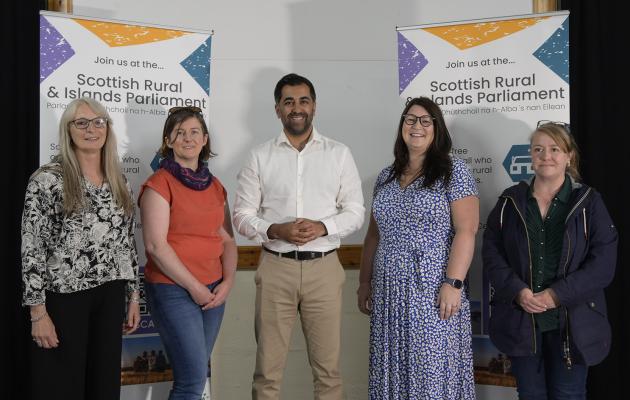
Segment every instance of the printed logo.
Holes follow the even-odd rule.
[[[534,175],[534,172],[532,168],[532,161],[530,153],[530,144],[522,144],[520,145],[513,145],[507,155],[502,164],[513,182],[517,182],[528,179]]]
[[[140,265],[139,269],[140,291],[140,315],[141,319],[140,321],[139,328],[133,333],[130,335],[137,335],[152,334],[157,333],[157,330],[151,316],[146,299],[146,295],[144,285],[145,280],[144,277],[144,266]]]
[[[152,160],[150,164],[151,169],[155,172],[158,168],[159,170],[159,166],[161,159],[161,158],[160,154],[156,152],[156,153]]]

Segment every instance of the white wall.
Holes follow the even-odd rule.
[[[394,1],[370,0],[275,0],[271,1],[195,0],[168,1],[164,0],[74,0],[74,14],[214,31],[211,70],[210,127],[214,146],[219,155],[211,164],[211,169],[225,184],[232,202],[236,183],[235,176],[248,149],[253,145],[274,137],[281,130],[273,109],[273,88],[280,77],[289,72],[303,74],[314,82],[318,103],[315,124],[322,133],[342,141],[351,147],[362,177],[366,200],[370,200],[374,181],[379,171],[390,161],[397,122],[403,103],[398,97],[397,50],[396,27],[429,23],[531,13],[531,0],[429,1],[398,0]],[[362,243],[365,228],[349,238],[344,243]],[[239,244],[247,244],[246,240],[239,238]],[[160,142],[156,131],[156,148]]]
[[[214,148],[220,155],[212,161],[211,169],[226,185],[232,202],[236,185],[235,177],[245,154],[252,145],[270,139],[281,131],[273,109],[273,89],[278,79],[287,72],[294,72],[307,76],[315,85],[318,102],[315,124],[322,133],[344,142],[351,147],[362,177],[364,194],[369,205],[373,183],[377,174],[390,161],[397,120],[403,104],[398,95],[396,26],[404,26],[531,13],[531,0],[441,0],[401,0],[393,1],[371,0],[244,0],[174,0],[74,0],[74,14],[204,30],[214,30],[211,71],[210,126]],[[253,336],[253,272],[241,272],[229,303],[222,331],[214,353],[213,391],[218,399],[248,399],[255,347]],[[344,303],[344,353],[342,367],[349,399],[365,399],[367,390],[367,347],[368,323],[356,310],[354,296],[357,280],[356,271],[349,271]],[[284,389],[285,399],[307,398],[311,380],[300,332],[297,329],[289,357]],[[479,397],[509,399],[514,393],[492,395],[493,388],[480,388]],[[348,239],[344,243],[361,243],[365,228]],[[246,240],[239,238],[239,244],[247,244]],[[156,131],[156,148],[160,139]]]

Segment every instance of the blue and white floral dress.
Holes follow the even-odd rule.
[[[475,399],[471,337],[470,306],[466,291],[462,289],[462,303],[460,311],[447,320],[440,320],[436,301],[445,273],[454,232],[451,221],[450,203],[467,196],[477,195],[475,180],[462,160],[453,157],[452,179],[446,188],[441,180],[429,188],[421,188],[422,178],[403,189],[396,179],[384,184],[392,167],[385,168],[376,180],[373,203],[373,215],[378,226],[380,238],[373,264],[369,388],[369,398],[393,400],[412,399],[422,400],[437,399],[460,400]]]

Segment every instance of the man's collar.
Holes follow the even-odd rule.
[[[287,136],[287,134],[282,129],[279,135],[276,139],[276,145],[282,145],[280,144],[285,143],[289,146],[293,147]],[[309,145],[312,142],[320,142],[322,139],[322,137],[318,132],[314,126],[313,126],[311,135],[305,147]]]

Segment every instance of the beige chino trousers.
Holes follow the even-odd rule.
[[[345,278],[345,272],[338,259],[336,251],[322,258],[306,261],[299,261],[281,257],[268,253],[263,250],[256,275],[255,333],[257,342],[257,352],[252,394],[254,400],[276,400],[280,398],[281,384],[294,323],[299,313],[307,346],[308,356],[314,379],[314,400],[339,400],[343,398],[342,381],[339,369],[341,338],[341,317],[342,289]]]

